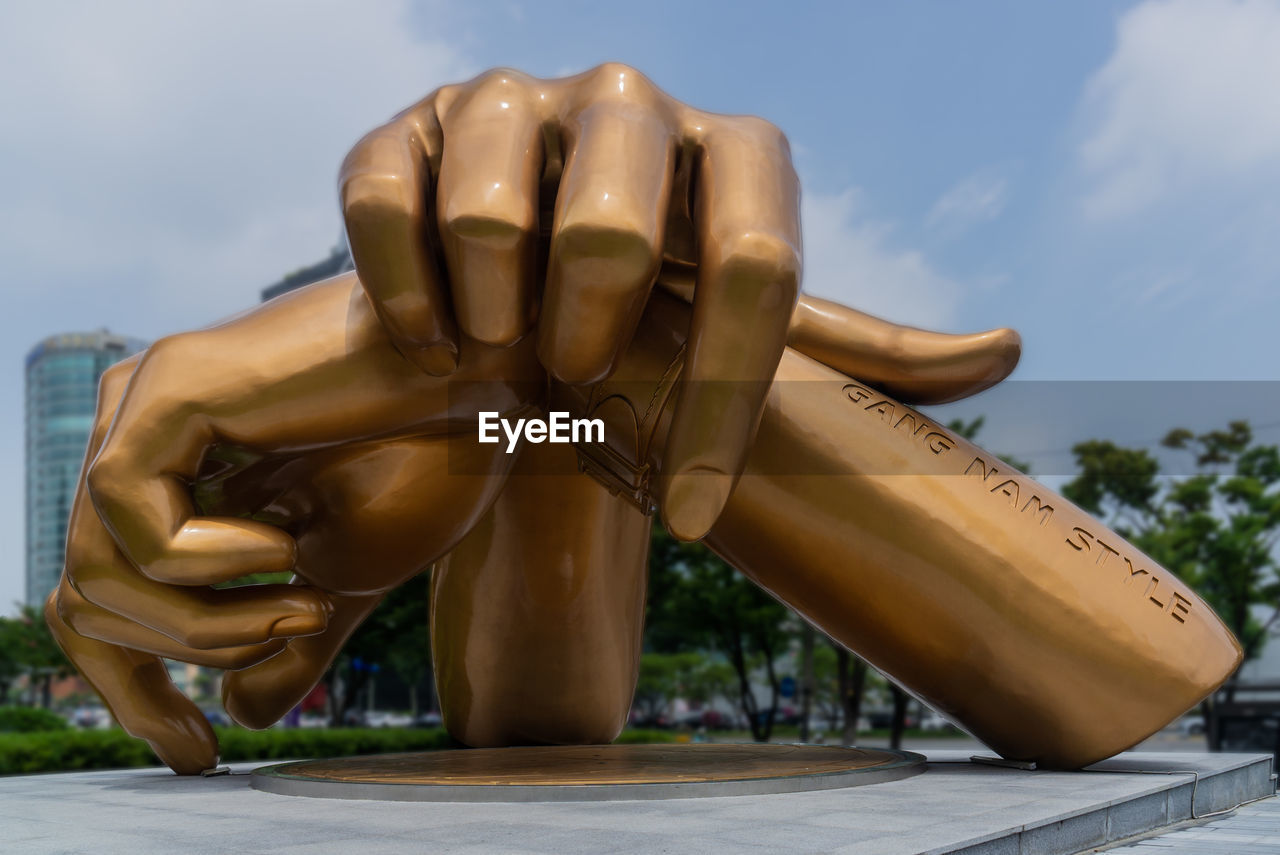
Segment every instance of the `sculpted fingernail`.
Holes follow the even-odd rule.
[[[146,740],[159,759],[179,775],[197,775],[205,770],[216,766],[219,758],[217,742],[212,730],[206,723],[202,726],[194,722],[179,720],[169,722],[174,731],[163,738],[150,738]]]
[[[318,617],[310,615],[299,615],[279,619],[273,625],[270,631],[271,638],[281,638],[313,635],[323,631],[325,627],[324,621]]]
[[[996,334],[997,340],[996,348],[998,353],[998,359],[1001,364],[1001,372],[1006,377],[1020,361],[1022,346],[1020,335],[1013,329],[1000,329]]]
[[[701,539],[710,531],[726,505],[734,485],[734,479],[725,473],[704,467],[696,467],[673,476],[667,486],[662,512],[664,522],[669,532],[680,541],[693,541]]]
[[[414,348],[406,353],[411,361],[425,372],[434,376],[445,376],[453,373],[458,368],[459,358],[457,349],[452,343],[445,342],[422,348]]]

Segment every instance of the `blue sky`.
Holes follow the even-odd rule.
[[[783,127],[792,142],[805,187],[806,289],[906,322],[956,330],[1012,325],[1025,336],[1024,380],[1275,380],[1280,373],[1270,356],[1280,291],[1280,1],[866,3],[338,2],[313,2],[187,4],[22,2],[5,4],[0,38],[0,276],[7,307],[0,324],[0,466],[0,604],[20,597],[22,572],[22,356],[47,333],[100,327],[150,338],[213,320],[252,304],[261,285],[324,254],[340,234],[333,179],[342,154],[361,133],[433,88],[498,64],[553,76],[614,58],[636,66],[675,96],[704,109],[761,114]],[[1183,409],[1154,416],[1098,412],[1088,430],[1111,428],[1119,440],[1158,436]],[[1012,450],[1058,447],[1066,437],[1020,437],[995,429],[990,444]]]

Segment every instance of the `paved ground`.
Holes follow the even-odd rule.
[[[1186,735],[1171,729],[1160,731],[1133,749],[1140,752],[1156,752],[1203,753],[1207,750],[1204,735]],[[971,754],[991,753],[990,749],[970,737],[907,737],[903,746],[906,750],[924,753],[940,750],[967,751]],[[858,743],[860,747],[880,748],[888,747],[888,737],[863,737]]]
[[[1203,825],[1195,825],[1108,850],[1109,855],[1280,855],[1280,798],[1272,797],[1243,807],[1229,815]]]
[[[968,764],[966,752],[931,752],[928,772],[906,780],[852,789],[778,795],[640,802],[531,804],[394,803],[297,798],[257,792],[248,787],[249,764],[237,764],[231,777],[184,779],[153,769],[0,778],[0,847],[7,853],[129,853],[135,855],[182,853],[334,855],[423,852],[493,853],[662,852],[836,852],[851,855],[901,855],[949,852],[968,845],[967,853],[1068,853],[1117,839],[1186,814],[1194,799],[1198,812],[1236,804],[1269,788],[1270,763],[1245,755],[1131,754],[1108,760],[1099,771],[1069,773],[1029,772]]]

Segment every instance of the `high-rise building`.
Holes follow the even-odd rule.
[[[107,367],[145,348],[146,342],[102,331],[53,335],[41,341],[26,357],[26,603],[39,607],[58,581],[63,565],[68,516],[93,421],[99,377]]]

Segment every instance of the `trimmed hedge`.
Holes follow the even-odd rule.
[[[69,727],[66,721],[60,716],[46,709],[30,707],[7,706],[0,708],[0,733],[26,733],[64,731]]]
[[[299,759],[435,750],[462,747],[442,729],[275,729],[260,731],[216,727],[223,762]],[[106,730],[70,730],[57,733],[0,733],[0,774],[15,774],[154,766],[160,763],[146,743],[130,736],[119,728]],[[672,742],[675,735],[662,731],[630,731],[625,731],[617,741],[621,743]]]
[[[60,733],[0,734],[0,774],[13,774],[130,767],[152,765],[158,762],[146,743],[128,736],[121,729],[70,731]]]
[[[214,728],[218,736],[222,763],[251,760],[301,759],[434,750],[463,747],[441,728],[421,729],[400,728],[278,729],[255,731],[232,727]]]

